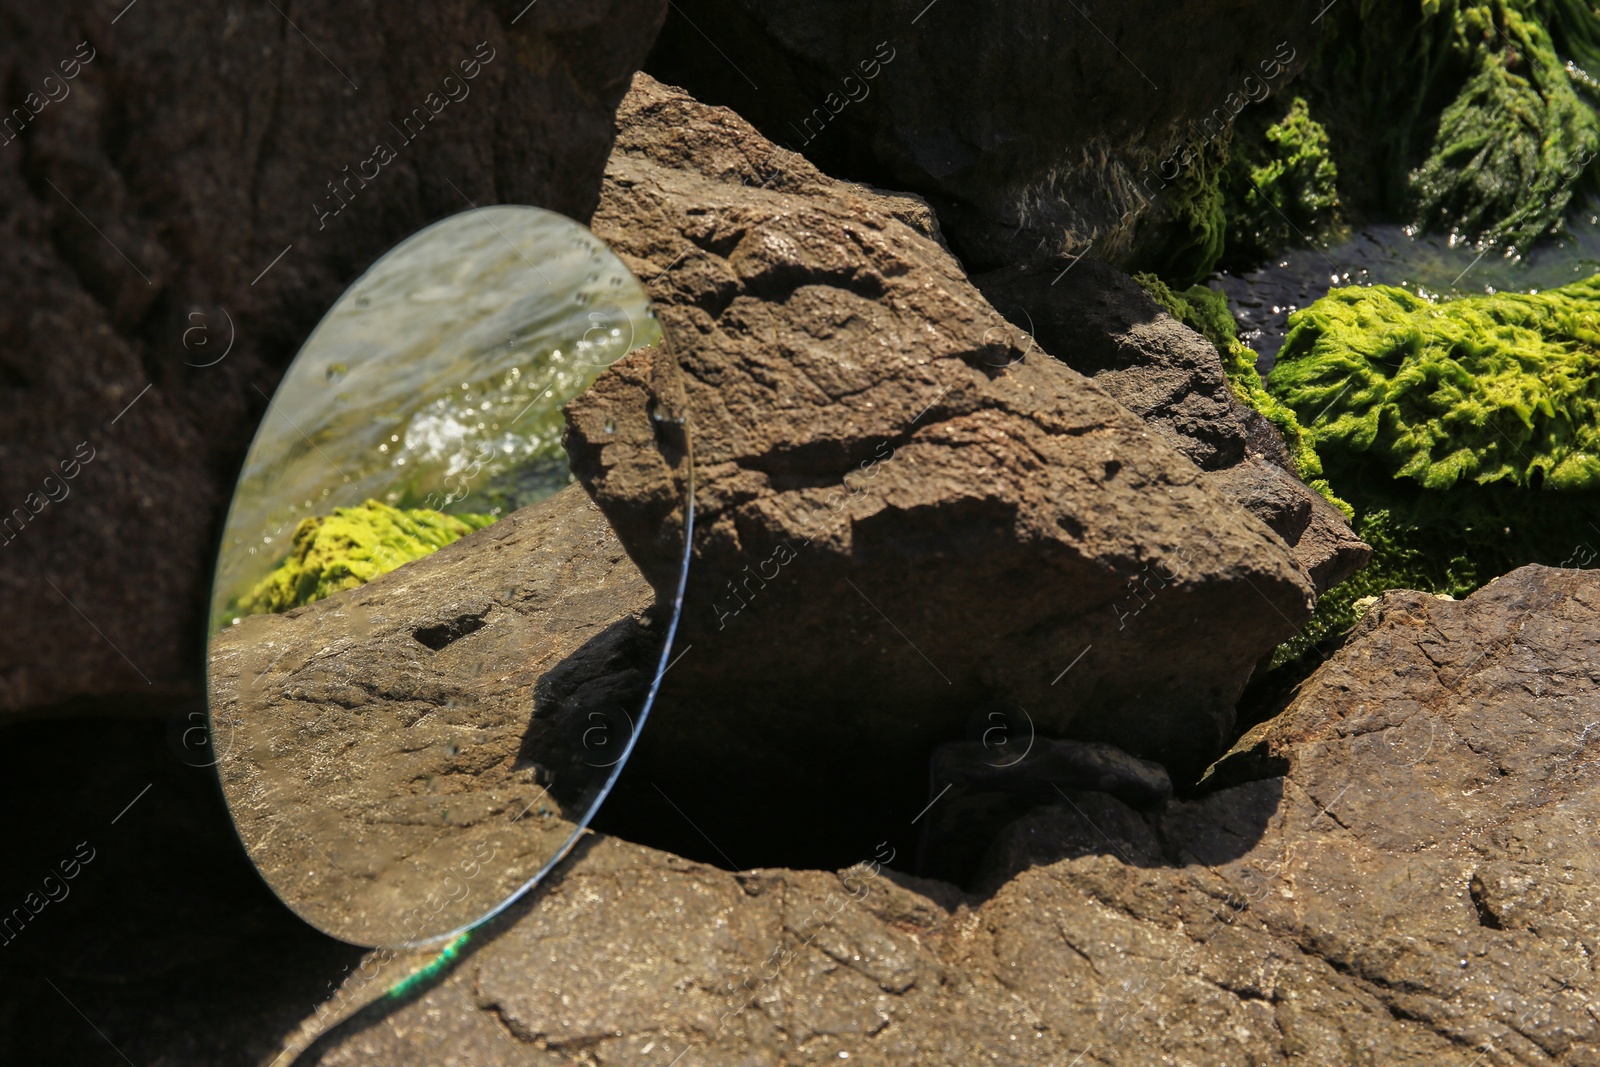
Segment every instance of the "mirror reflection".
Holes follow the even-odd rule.
[[[569,848],[614,779],[643,717],[672,622],[599,513],[572,479],[561,443],[563,405],[624,354],[661,338],[645,292],[620,261],[581,225],[540,209],[504,206],[471,211],[430,226],[385,255],[342,296],[311,335],[272,397],[244,466],[224,531],[213,593],[208,678],[215,758],[236,828],[262,875],[289,906],[327,933],[367,946],[415,944],[448,936],[496,911],[536,879]]]

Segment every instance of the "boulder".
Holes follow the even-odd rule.
[[[1232,502],[1260,518],[1289,545],[1319,595],[1348,578],[1370,560],[1373,549],[1359,538],[1341,512],[1292,473],[1254,453],[1232,467],[1206,473],[1206,480]]]
[[[488,202],[534,203],[584,220],[592,210],[613,136],[612,111],[653,40],[668,4],[661,0],[495,5],[477,1],[409,12],[393,33],[375,30],[369,9],[326,3],[247,7],[203,0],[179,6],[6,3],[0,74],[29,119],[0,133],[0,518],[0,611],[20,624],[0,647],[0,714],[110,703],[121,714],[200,694],[207,599],[217,538],[243,456],[281,373],[327,308],[376,258],[426,224]]]
[[[1600,574],[1526,567],[1457,602],[1406,592],[1389,593],[1283,713],[1248,736],[1219,768],[1214,793],[1142,813],[1103,793],[1068,791],[1015,822],[992,843],[984,875],[970,892],[894,872],[915,825],[877,821],[882,847],[845,871],[719,870],[611,839],[597,838],[551,883],[467,950],[445,982],[320,1038],[300,1064],[433,1063],[453,1056],[482,1066],[614,1062],[1107,1064],[1387,1064],[1590,1063],[1600,1038],[1592,947],[1600,933],[1600,878],[1587,843],[1600,809],[1592,778],[1600,681],[1590,653],[1600,639]],[[309,1019],[301,1043],[323,1031]]]
[[[1158,435],[1201,467],[1207,480],[1229,500],[1262,520],[1289,545],[1319,596],[1365,564],[1372,552],[1354,533],[1341,513],[1291,472],[1287,451],[1277,430],[1263,416],[1239,402],[1225,376],[1222,360],[1212,343],[1173,317],[1130,276],[1104,263],[1085,259],[1030,262],[981,274],[973,280],[1012,325],[1097,384],[1147,422]]]
[[[1131,276],[1107,264],[1085,258],[1079,261],[1035,261],[980,274],[972,281],[1005,317],[1050,353],[1084,375],[1146,421],[1159,436],[1207,472],[1233,466],[1244,460],[1249,434],[1213,344],[1164,310]]]
[[[1045,733],[1108,742],[1192,775],[1225,744],[1236,700],[1254,664],[1310,614],[1312,588],[1281,539],[1206,485],[1199,469],[1105,390],[1033,345],[1022,345],[942,244],[923,204],[826,178],[802,159],[780,152],[740,118],[640,75],[619,110],[620,130],[593,227],[650,287],[669,345],[630,356],[570,405],[567,444],[574,468],[661,597],[675,591],[677,566],[660,503],[675,496],[668,463],[651,459],[671,414],[686,421],[694,457],[697,530],[680,641],[687,648],[668,685],[699,702],[700,718],[676,722],[678,734],[740,734],[743,750],[802,760],[834,750],[827,724],[847,721],[864,751],[910,753],[950,738],[970,709],[997,697],[1025,706]],[[681,380],[661,377],[660,364],[682,369]]]
[[[1204,216],[1206,171],[1246,102],[1280,89],[1309,61],[1317,40],[1323,2],[1242,0],[1174,5],[1158,0],[1111,3],[1010,0],[979,6],[893,0],[683,0],[675,4],[646,69],[709,103],[731,106],[773,140],[805,154],[829,171],[934,198],[965,260],[978,270],[1060,251],[1124,252],[1139,218],[1170,183],[1185,197],[1189,216]]]

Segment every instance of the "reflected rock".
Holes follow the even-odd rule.
[[[631,734],[659,647],[650,590],[593,504],[573,487],[372,581],[280,615],[249,615],[214,638],[209,666],[219,768],[237,827],[269,884],[310,922],[352,940],[385,945],[440,934],[481,916],[539,871],[565,844]]]

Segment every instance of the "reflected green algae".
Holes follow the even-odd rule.
[[[356,507],[336,508],[331,515],[304,518],[294,531],[290,555],[235,604],[235,615],[283,612],[365,584],[380,575],[429,554],[494,521],[496,516],[470,513],[451,515],[428,509],[398,509],[370,499]]]
[[[572,481],[564,449],[562,405],[628,351],[658,342],[661,332],[642,286],[597,238],[569,219],[538,209],[499,204],[441,220],[396,246],[353,283],[313,331],[268,404],[240,476],[222,538],[211,604],[210,628],[214,633],[242,613],[239,606],[279,567],[302,522],[371,500],[395,509],[502,516],[559,491]],[[279,592],[260,603],[284,604],[294,599]]]

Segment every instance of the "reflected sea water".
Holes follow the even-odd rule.
[[[661,334],[643,288],[601,242],[558,216],[505,206],[485,208],[421,231],[393,250],[350,287],[308,340],[270,402],[246,461],[224,531],[211,609],[212,631],[231,621],[230,605],[287,557],[294,529],[305,518],[374,499],[396,507],[502,515],[558,491],[571,480],[561,439],[561,404],[583,390],[604,368],[632,349],[658,342]]]

